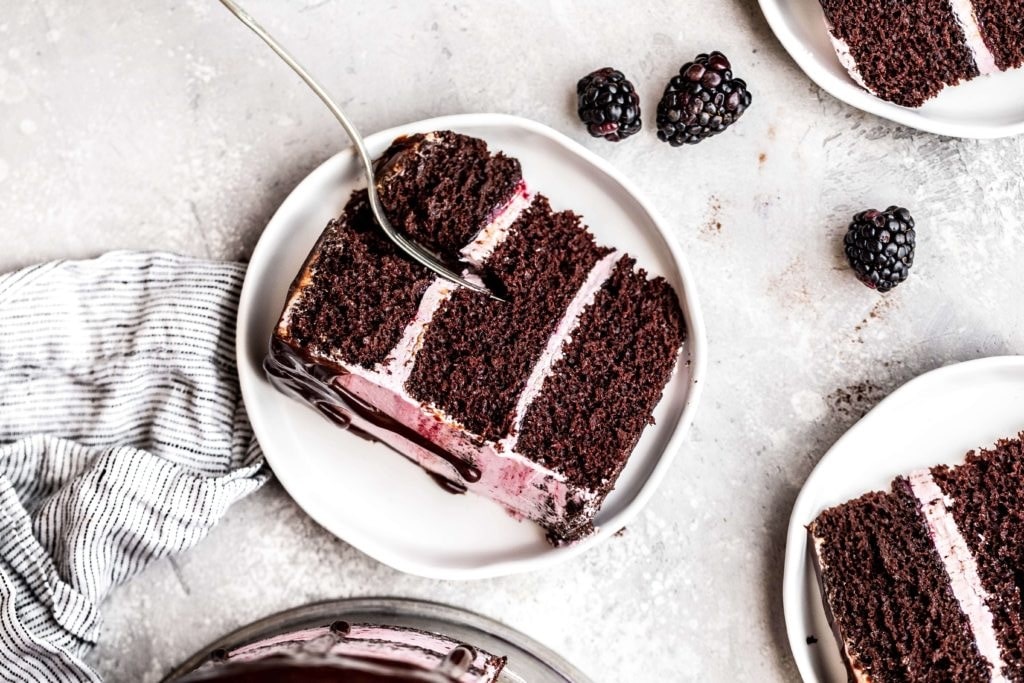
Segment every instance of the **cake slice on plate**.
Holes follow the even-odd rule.
[[[1024,450],[1020,439],[1001,441],[994,449],[970,454],[964,464],[954,467],[942,465],[895,479],[889,492],[875,492],[823,512],[809,527],[810,543],[826,609],[851,680],[878,683],[890,681],[1024,681],[1024,602],[1022,598],[1024,558]]]
[[[489,152],[484,141],[446,131],[398,139],[377,163],[382,201],[395,227],[452,261],[469,265],[505,302],[455,287],[404,257],[375,226],[364,191],[355,192],[341,216],[327,227],[292,286],[265,366],[274,383],[310,402],[328,417],[357,434],[383,442],[416,462],[451,492],[471,491],[495,500],[515,515],[538,522],[556,544],[590,534],[594,518],[644,430],[676,364],[686,333],[676,294],[664,278],[649,278],[628,254],[597,243],[576,213],[554,210],[544,196],[528,191],[517,160]]]
[[[1020,67],[1024,62],[1024,4],[1014,0],[819,0],[825,15],[829,33],[839,58],[854,80],[880,98],[908,107],[918,107],[947,87],[979,76]]]

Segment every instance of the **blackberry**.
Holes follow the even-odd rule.
[[[619,70],[607,67],[593,72],[579,80],[577,86],[578,115],[591,135],[615,142],[627,138],[640,130],[642,125],[639,97],[632,83]]]
[[[869,210],[856,214],[844,238],[844,251],[858,278],[866,285],[881,292],[887,292],[906,279],[913,264],[916,239],[915,223],[908,209],[890,205],[885,211]]]
[[[701,54],[681,67],[678,75],[671,79],[658,105],[657,114],[658,138],[675,146],[698,143],[723,131],[737,120],[751,104],[752,97],[744,80],[733,77],[729,60],[720,52],[715,51],[709,54]]]

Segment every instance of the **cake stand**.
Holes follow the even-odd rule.
[[[326,625],[340,619],[354,623],[367,623],[406,627],[439,634],[508,658],[508,664],[499,681],[520,680],[532,683],[591,683],[589,678],[557,654],[529,637],[492,619],[467,611],[437,603],[397,598],[355,598],[314,603],[275,614],[243,627],[215,641],[190,657],[163,679],[163,683],[172,683],[205,663],[213,652],[221,649],[232,650],[247,644],[285,633]]]

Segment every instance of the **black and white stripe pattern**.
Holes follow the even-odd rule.
[[[0,681],[95,681],[99,678],[80,659],[99,634],[98,604],[107,592],[154,560],[190,547],[203,538],[234,501],[258,488],[269,476],[247,420],[238,384],[234,350],[235,314],[245,266],[201,261],[166,254],[115,252],[91,261],[59,261],[0,276]]]

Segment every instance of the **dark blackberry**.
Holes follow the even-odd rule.
[[[844,251],[858,278],[866,285],[881,292],[887,292],[906,279],[913,264],[916,239],[915,223],[908,209],[891,206],[884,211],[868,210],[855,215],[844,238]]]
[[[592,72],[578,81],[577,90],[578,115],[592,136],[616,142],[632,135],[639,131],[642,125],[639,97],[632,83],[619,71],[609,67]]]
[[[658,105],[657,114],[658,138],[675,146],[694,144],[723,131],[737,120],[751,104],[752,97],[744,80],[733,77],[729,60],[721,53],[716,51],[709,54],[700,54],[691,62],[684,64],[680,69],[679,74],[671,79]]]

